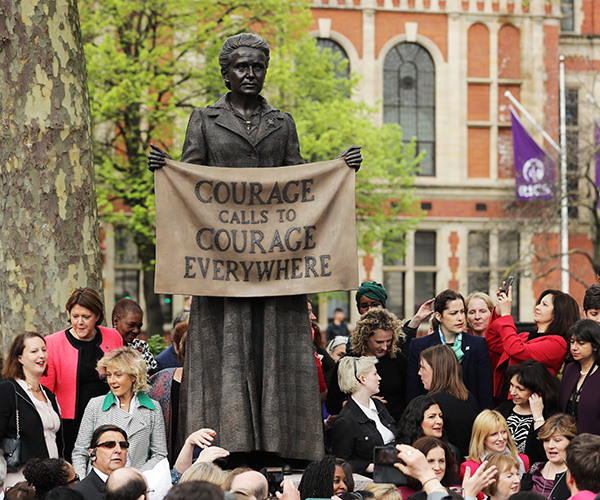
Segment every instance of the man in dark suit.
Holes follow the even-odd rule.
[[[104,490],[105,484],[111,474],[116,470],[125,467],[127,459],[127,452],[128,444],[126,432],[117,426],[108,424],[98,427],[93,433],[88,454],[93,465],[91,472],[81,481],[72,488],[80,492],[86,500],[104,500]]]

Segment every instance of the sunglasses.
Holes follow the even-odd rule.
[[[77,476],[79,475],[75,475],[75,477],[67,482],[66,484],[68,485],[74,483],[81,481],[79,480],[81,479]]]
[[[97,447],[102,447],[107,449],[111,449],[116,448],[117,444],[123,449],[128,449],[129,445],[130,444],[126,441],[104,441],[106,442],[99,443],[98,442]]]

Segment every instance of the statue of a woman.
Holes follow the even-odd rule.
[[[266,451],[276,453],[282,457],[315,460],[324,453],[322,422],[315,358],[305,295],[248,298],[192,297],[180,408],[180,438],[204,426],[217,430],[216,443],[232,452]],[[264,39],[253,34],[241,34],[226,39],[220,52],[219,61],[225,84],[231,91],[206,108],[194,110],[188,123],[181,162],[222,167],[274,167],[303,164],[295,124],[291,115],[275,109],[260,95],[265,79],[270,56],[269,46]],[[352,146],[341,154],[348,166],[358,170],[362,161],[360,147]],[[151,170],[163,167],[166,153],[153,146],[148,163]]]

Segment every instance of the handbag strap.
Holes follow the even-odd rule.
[[[20,439],[20,424],[19,413],[17,396],[17,392],[15,383],[13,380],[13,384],[15,392],[15,401],[16,421],[16,425],[17,439]]]

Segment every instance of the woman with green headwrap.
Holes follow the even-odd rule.
[[[356,303],[358,311],[361,316],[372,308],[377,307],[386,308],[388,296],[385,289],[382,284],[374,281],[364,281],[357,290],[356,295]],[[411,339],[416,337],[418,329],[421,323],[427,319],[432,313],[431,305],[434,299],[432,298],[421,305],[412,319],[404,323],[402,330],[405,335],[404,340],[401,340],[398,346],[406,355],[408,352],[408,346]],[[350,341],[348,341],[347,350],[351,350]]]

